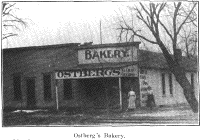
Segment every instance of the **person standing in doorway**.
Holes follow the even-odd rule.
[[[136,102],[136,95],[134,90],[133,89],[132,87],[131,89],[128,93],[128,106],[127,111],[134,111],[136,107],[135,100]]]
[[[155,107],[155,101],[152,88],[150,86],[146,89],[148,90],[147,99],[147,105],[146,103],[147,107],[149,107],[152,111],[153,107],[154,105]]]

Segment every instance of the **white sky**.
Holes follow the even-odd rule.
[[[17,32],[19,36],[7,38],[7,40],[3,40],[2,43],[3,48],[19,47],[32,46],[46,45],[51,44],[74,43],[81,43],[93,41],[94,44],[100,44],[100,38],[99,31],[100,19],[102,23],[102,33],[103,43],[113,43],[117,42],[117,33],[113,26],[116,20],[117,14],[116,12],[119,12],[119,8],[123,12],[126,7],[134,4],[134,2],[113,3],[109,2],[47,2],[17,2],[16,6],[18,9],[16,15],[21,18],[25,18],[28,23],[28,28],[22,28],[22,30]]]

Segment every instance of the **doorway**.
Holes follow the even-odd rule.
[[[27,79],[26,80],[27,94],[27,108],[32,109],[36,107],[35,91],[35,79],[33,78],[29,78]]]
[[[82,79],[78,81],[81,83],[81,84],[84,91],[85,96],[87,101],[86,104],[92,103],[93,108],[100,109],[104,109],[108,107],[109,105],[109,108],[114,108],[119,106],[119,100],[118,83],[118,78],[91,78],[89,79]]]
[[[121,84],[122,88],[122,106],[123,110],[126,110],[128,105],[128,93],[132,87],[136,94],[136,107],[140,107],[140,100],[139,85],[139,79],[136,77],[122,77],[122,82],[121,80],[122,86]]]

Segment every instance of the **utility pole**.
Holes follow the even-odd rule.
[[[56,105],[56,109],[58,112],[59,108],[59,101],[58,88],[58,79],[56,79],[56,74],[55,76],[56,70],[55,71],[56,67],[56,63],[58,59],[58,57],[57,59],[58,55],[57,53],[54,60],[53,58],[53,67],[55,82],[55,91],[56,97],[55,95]]]
[[[119,89],[120,101],[120,111],[122,111],[122,90],[121,81],[121,77],[119,77]]]
[[[102,45],[102,37],[101,24],[101,19],[100,22],[100,41]]]

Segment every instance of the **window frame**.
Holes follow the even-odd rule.
[[[50,73],[43,73],[43,91],[44,101],[48,101],[46,102],[51,101],[53,100],[52,95],[52,74]],[[49,85],[45,85],[45,79],[44,81],[45,76],[50,76],[50,84]],[[48,89],[45,88],[49,87],[48,88]],[[50,93],[47,92],[51,91],[50,92]]]

